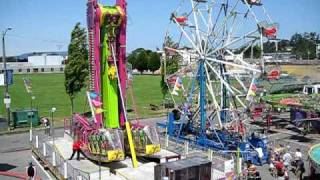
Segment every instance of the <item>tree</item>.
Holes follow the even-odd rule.
[[[137,56],[135,62],[136,60],[135,64],[136,68],[140,73],[141,75],[143,72],[143,71],[147,70],[147,61],[148,61],[147,59],[148,57],[146,52],[144,51],[140,52]]]
[[[135,69],[136,69],[142,74],[144,70],[147,70],[148,60],[148,50],[146,50],[142,48],[135,49],[137,50],[132,51],[128,57],[128,62],[132,64],[132,68]]]
[[[281,39],[283,40],[278,41],[278,52],[287,52],[290,47],[290,41],[285,39]],[[270,41],[268,41],[264,43],[264,53],[275,53],[276,51],[276,42]]]
[[[253,53],[253,58],[260,58],[261,54],[261,49],[259,45],[255,45],[252,47]],[[249,48],[245,51],[244,51],[244,58],[250,58],[251,56],[251,47]],[[246,46],[244,46],[235,51],[235,53],[241,53],[244,49],[245,50]]]
[[[296,55],[298,58],[303,59],[314,59],[316,56],[315,52],[316,50],[316,44],[320,42],[319,36],[320,35],[314,32],[309,32],[311,33],[307,33],[299,34],[297,33],[292,36],[290,40],[290,44],[293,48],[292,49],[292,53]]]
[[[77,23],[71,33],[71,39],[70,43],[68,47],[68,59],[67,59],[64,73],[65,75],[65,87],[66,91],[69,96],[71,104],[71,111],[73,115],[74,109],[74,99],[77,93],[81,91],[82,88],[86,86],[86,82],[88,78],[88,56],[87,41],[86,32],[85,28],[81,28],[79,23]]]
[[[160,55],[156,52],[150,52],[152,53],[148,54],[148,65],[147,65],[149,70],[153,73],[160,68]]]
[[[169,88],[166,82],[165,76],[168,74],[173,74],[178,71],[179,67],[179,61],[181,58],[181,56],[175,52],[167,51],[166,48],[167,47],[175,49],[177,49],[179,45],[177,44],[179,43],[175,43],[170,36],[167,36],[163,45],[165,50],[165,65],[163,62],[161,65],[161,79],[160,83],[161,91],[163,95],[163,99],[165,98],[169,90]]]

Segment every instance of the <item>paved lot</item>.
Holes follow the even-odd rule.
[[[0,136],[0,140],[1,144],[0,149],[0,170],[8,170],[16,172],[25,173],[25,167],[31,159],[36,166],[39,178],[40,177],[43,179],[51,179],[48,176],[48,172],[43,171],[42,169],[35,161],[32,157],[29,141],[29,133],[23,133],[19,134],[5,135]],[[299,132],[289,129],[284,128],[282,129],[276,129],[273,127],[271,132],[269,135],[269,140],[275,144],[282,144],[286,146],[290,146],[293,153],[296,147],[298,147],[302,149],[304,155],[306,168],[308,170],[307,153],[307,151],[312,144],[320,143],[319,135],[315,135],[313,134],[305,136],[300,136]],[[268,165],[263,166],[257,168],[260,172],[263,179],[274,179],[270,174],[268,170]],[[158,121],[167,119],[163,117],[161,118],[155,118],[141,121],[141,124],[154,124]],[[55,133],[57,137],[63,135],[63,129],[56,129]],[[0,179],[14,179],[12,178],[4,177],[0,176]],[[290,172],[291,179],[295,179],[293,174]],[[37,133],[43,134],[43,132],[34,132]],[[262,125],[257,124],[257,128]],[[308,176],[308,171],[307,172],[304,174]]]
[[[37,174],[41,179],[50,179],[50,177],[48,177],[48,172],[47,172],[43,170],[32,156],[32,155],[29,142],[29,133],[20,133],[22,134],[18,134],[4,135],[0,136],[0,140],[1,144],[0,149],[0,170],[7,170],[19,173],[25,173],[25,168],[28,164],[31,160],[35,166],[36,164]],[[63,135],[63,129],[57,129],[55,134]],[[0,179],[3,180],[9,179],[13,179],[15,178],[9,177],[0,176]],[[36,132],[39,133],[44,133],[42,132]]]

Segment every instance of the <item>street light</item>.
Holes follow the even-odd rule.
[[[7,73],[6,64],[6,60],[5,43],[5,36],[7,32],[8,31],[13,29],[11,28],[6,28],[2,33],[2,44],[3,56],[2,60],[3,60],[4,79],[5,90],[4,95],[4,101],[6,102],[10,101],[10,98],[8,90]],[[7,116],[8,126],[9,131],[10,129],[10,103],[7,103],[6,106]]]
[[[52,133],[53,147],[54,145],[54,137],[55,139],[54,135],[55,137],[54,130],[54,125],[53,114],[56,110],[55,106],[54,108],[53,106],[51,110],[50,109],[51,115],[51,121],[52,127],[51,125],[52,129]]]
[[[33,119],[34,115],[33,106],[32,107],[33,104],[32,103],[35,98],[35,96],[31,96],[31,104],[30,109],[28,113],[28,114],[30,121],[30,142],[32,142],[32,137],[33,123]]]
[[[33,99],[34,101],[36,97],[35,96],[31,96],[31,111],[33,108]]]

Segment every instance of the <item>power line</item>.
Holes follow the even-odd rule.
[[[67,41],[63,41],[48,39],[44,39],[36,38],[28,37],[20,35],[14,34],[7,34],[7,36],[12,37],[23,39],[25,39],[39,41],[46,43],[61,44],[68,44],[68,42]]]

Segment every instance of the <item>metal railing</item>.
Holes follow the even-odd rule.
[[[55,176],[61,178],[71,180],[75,180],[79,179],[86,180],[90,180],[90,174],[79,169],[75,168],[65,159],[63,157],[55,147],[53,147],[52,142],[52,137],[44,134],[44,130],[34,130],[32,134],[32,140],[31,144],[33,149],[33,152],[39,157]]]

